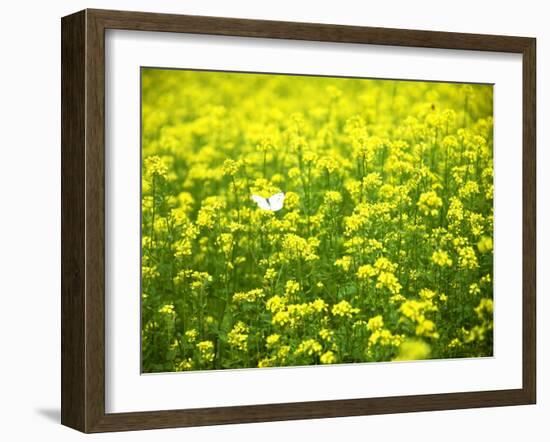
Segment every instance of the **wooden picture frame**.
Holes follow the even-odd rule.
[[[331,417],[529,404],[535,403],[536,397],[536,123],[536,40],[532,38],[302,23],[99,10],[84,10],[62,19],[62,351],[62,424],[84,432],[98,432]],[[523,59],[523,357],[523,386],[519,389],[323,401],[109,414],[105,412],[105,89],[105,33],[107,29],[154,31],[298,40],[500,52],[521,54]]]

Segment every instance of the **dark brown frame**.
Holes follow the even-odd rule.
[[[536,51],[536,40],[532,38],[287,22],[99,10],[85,10],[62,18],[62,306],[62,396],[61,423],[84,432],[98,432],[331,417],[528,404],[536,402]],[[523,58],[523,386],[519,389],[292,403],[108,414],[105,410],[104,252],[105,186],[105,121],[104,46],[106,29],[137,30],[317,41],[520,53]]]

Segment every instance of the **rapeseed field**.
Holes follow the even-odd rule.
[[[142,312],[142,371],[147,373],[193,370],[247,368],[492,356],[493,346],[493,89],[491,85],[174,70],[143,68],[142,73]]]

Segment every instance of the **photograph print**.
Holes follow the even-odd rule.
[[[141,373],[234,369],[490,357],[493,353],[493,85],[257,73],[246,73],[141,67]]]

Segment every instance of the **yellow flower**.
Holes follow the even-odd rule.
[[[468,291],[470,295],[476,295],[481,293],[481,291],[479,286],[477,283],[473,283],[469,286],[469,290]]]
[[[172,304],[167,304],[165,305],[159,309],[159,313],[167,314],[172,315],[170,314],[175,314],[174,305]]]
[[[381,175],[377,172],[372,172],[363,178],[363,183],[362,183],[365,189],[368,190],[376,188],[382,185],[382,180]]]
[[[204,361],[211,362],[214,360],[214,345],[212,341],[206,340],[208,341],[202,341],[197,344],[197,347],[200,353],[200,356]]]
[[[474,250],[471,246],[462,247],[457,249],[459,256],[459,266],[462,268],[471,269],[475,269],[479,267],[478,261]]]
[[[401,294],[400,293],[390,296],[390,304],[394,304],[400,302],[406,301],[406,298]]]
[[[480,319],[484,319],[487,317],[492,318],[493,310],[493,300],[488,298],[482,298],[480,301],[479,305],[474,309],[477,315]]]
[[[380,314],[376,316],[369,319],[367,324],[367,328],[369,331],[373,331],[377,330],[382,329],[384,325],[383,318]]]
[[[480,279],[480,284],[482,285],[486,285],[490,284],[492,280],[491,275],[492,274],[487,274]]]
[[[154,155],[144,159],[144,167],[146,176],[155,177],[166,178],[167,174],[167,167],[165,161],[161,157]]]
[[[300,169],[296,167],[294,167],[289,169],[288,174],[289,178],[294,179],[298,178],[301,174]]]
[[[267,310],[273,313],[279,312],[285,309],[286,303],[287,303],[286,298],[284,298],[278,295],[276,295],[267,300],[266,305]]]
[[[486,253],[492,251],[493,247],[493,241],[491,237],[490,237],[485,236],[481,238],[477,244],[477,246],[478,250],[482,253]]]
[[[291,349],[290,346],[286,345],[284,345],[279,348],[277,352],[277,357],[281,362],[285,362],[286,359],[289,354]]]
[[[358,308],[353,308],[350,303],[344,300],[332,306],[332,315],[337,316],[351,318],[353,314],[359,313],[360,309]]]
[[[385,272],[384,271],[379,274],[376,285],[376,288],[386,288],[394,295],[399,294],[402,287],[397,278],[393,273]]]
[[[276,362],[276,358],[274,357],[267,357],[260,359],[258,362],[258,368],[272,367],[275,366]]]
[[[178,364],[177,371],[187,371],[192,369],[193,367],[193,360],[190,358],[189,358],[182,361]]]
[[[436,296],[436,292],[432,291],[434,290],[425,289],[421,289],[419,293],[420,298],[426,301],[429,301]]]
[[[448,344],[448,348],[452,349],[453,348],[457,348],[461,346],[462,345],[461,341],[457,338],[455,338]]]
[[[331,341],[333,337],[334,333],[334,332],[325,328],[324,328],[319,331],[319,336],[325,341]]]
[[[142,265],[142,278],[152,279],[159,276],[160,274],[157,269],[155,265],[150,267],[145,265]]]
[[[295,354],[299,355],[304,354],[311,356],[315,354],[319,354],[322,350],[322,346],[316,340],[312,339],[308,339],[301,342],[295,352]]]
[[[278,311],[273,315],[272,319],[272,323],[275,325],[283,326],[291,324],[291,320],[289,312],[284,310],[282,311]]]
[[[287,210],[292,211],[298,209],[300,205],[300,198],[298,194],[294,192],[290,191],[285,194],[285,196],[284,205]]]
[[[428,313],[437,311],[439,309],[430,301],[408,300],[401,305],[399,309],[400,313],[409,319],[415,322],[420,323],[425,320],[425,314]]]
[[[430,320],[422,320],[417,326],[415,331],[416,335],[429,337],[437,339],[440,335],[436,332],[436,328],[434,322]]]
[[[432,190],[421,194],[417,204],[422,213],[425,215],[435,216],[438,215],[439,211],[438,209],[442,206],[443,202],[436,192]]]
[[[302,259],[306,261],[314,261],[320,258],[315,253],[320,241],[315,238],[310,238],[307,240],[295,234],[288,233],[283,237],[282,246],[282,254],[286,261],[290,261]]]
[[[425,342],[421,340],[415,339],[408,339],[400,345],[399,350],[399,355],[393,360],[397,361],[420,360],[429,358],[431,351],[430,346]]]
[[[369,338],[368,342],[369,348],[375,345],[388,346],[392,346],[397,347],[401,344],[403,340],[403,336],[399,335],[394,335],[387,329],[380,328],[375,330],[374,330]]]
[[[270,334],[266,339],[266,344],[268,348],[270,348],[276,345],[280,340],[281,336],[278,334]]]
[[[288,280],[285,285],[285,295],[291,295],[295,294],[301,290],[301,287],[299,283],[293,280]]]
[[[235,324],[233,328],[228,334],[228,341],[229,345],[238,349],[242,351],[246,351],[248,347],[248,342],[247,344],[249,329],[243,322],[240,321]]]
[[[237,161],[230,159],[226,159],[223,164],[223,174],[229,176],[233,177],[234,176],[238,173],[242,166],[242,162],[241,161]]]
[[[277,271],[276,270],[272,268],[268,268],[265,273],[264,278],[265,281],[268,282],[273,282],[275,279],[277,275]]]
[[[470,225],[472,233],[474,236],[478,237],[483,233],[485,229],[484,225],[485,221],[485,219],[482,214],[476,213],[470,213],[468,218]],[[492,248],[492,240],[491,242],[491,250]]]
[[[324,203],[327,205],[336,205],[342,202],[343,199],[341,193],[336,191],[329,191],[325,193],[324,198]]]
[[[336,357],[333,351],[328,350],[330,351],[327,351],[320,356],[320,360],[322,364],[332,364],[336,362]]]
[[[192,280],[191,285],[192,288],[197,290],[200,289],[213,280],[212,276],[210,275],[206,272],[202,272],[194,271],[191,275]]]
[[[317,162],[317,166],[320,170],[325,171],[330,174],[331,174],[337,171],[341,168],[340,164],[337,158],[330,156],[324,156],[326,157],[321,157]]]
[[[461,198],[468,198],[472,195],[480,193],[479,192],[479,186],[477,182],[471,181],[469,181],[463,185],[459,190],[459,194]]]
[[[234,294],[232,298],[234,302],[254,302],[264,297],[264,291],[261,289],[253,289],[246,292],[239,292]]]
[[[192,343],[195,342],[196,339],[198,335],[198,331],[195,329],[191,329],[185,332],[186,339],[187,337],[188,342]]]
[[[326,312],[328,310],[328,306],[326,302],[322,299],[321,298],[317,298],[308,305],[313,312],[320,313]]]
[[[393,263],[385,257],[380,257],[382,258],[378,258],[374,264],[374,267],[379,271],[395,272],[397,268],[397,265]]]
[[[447,214],[447,218],[453,223],[457,223],[463,220],[464,216],[462,203],[459,198],[455,197],[450,197],[450,203],[449,208]]]
[[[369,279],[376,275],[377,271],[373,266],[369,265],[363,265],[358,268],[357,275],[358,279],[363,280]]]
[[[226,257],[230,257],[234,246],[233,235],[230,233],[223,233],[218,236],[216,243],[220,248],[225,255]]]
[[[432,261],[437,265],[441,267],[448,266],[452,266],[453,262],[445,251],[439,250],[440,251],[435,251],[432,255]]]
[[[344,256],[341,258],[336,260],[334,264],[336,266],[341,268],[346,272],[348,272],[352,264],[352,258],[349,256]]]
[[[259,144],[257,145],[257,149],[262,152],[266,152],[275,148],[273,140],[270,136],[263,136]]]

